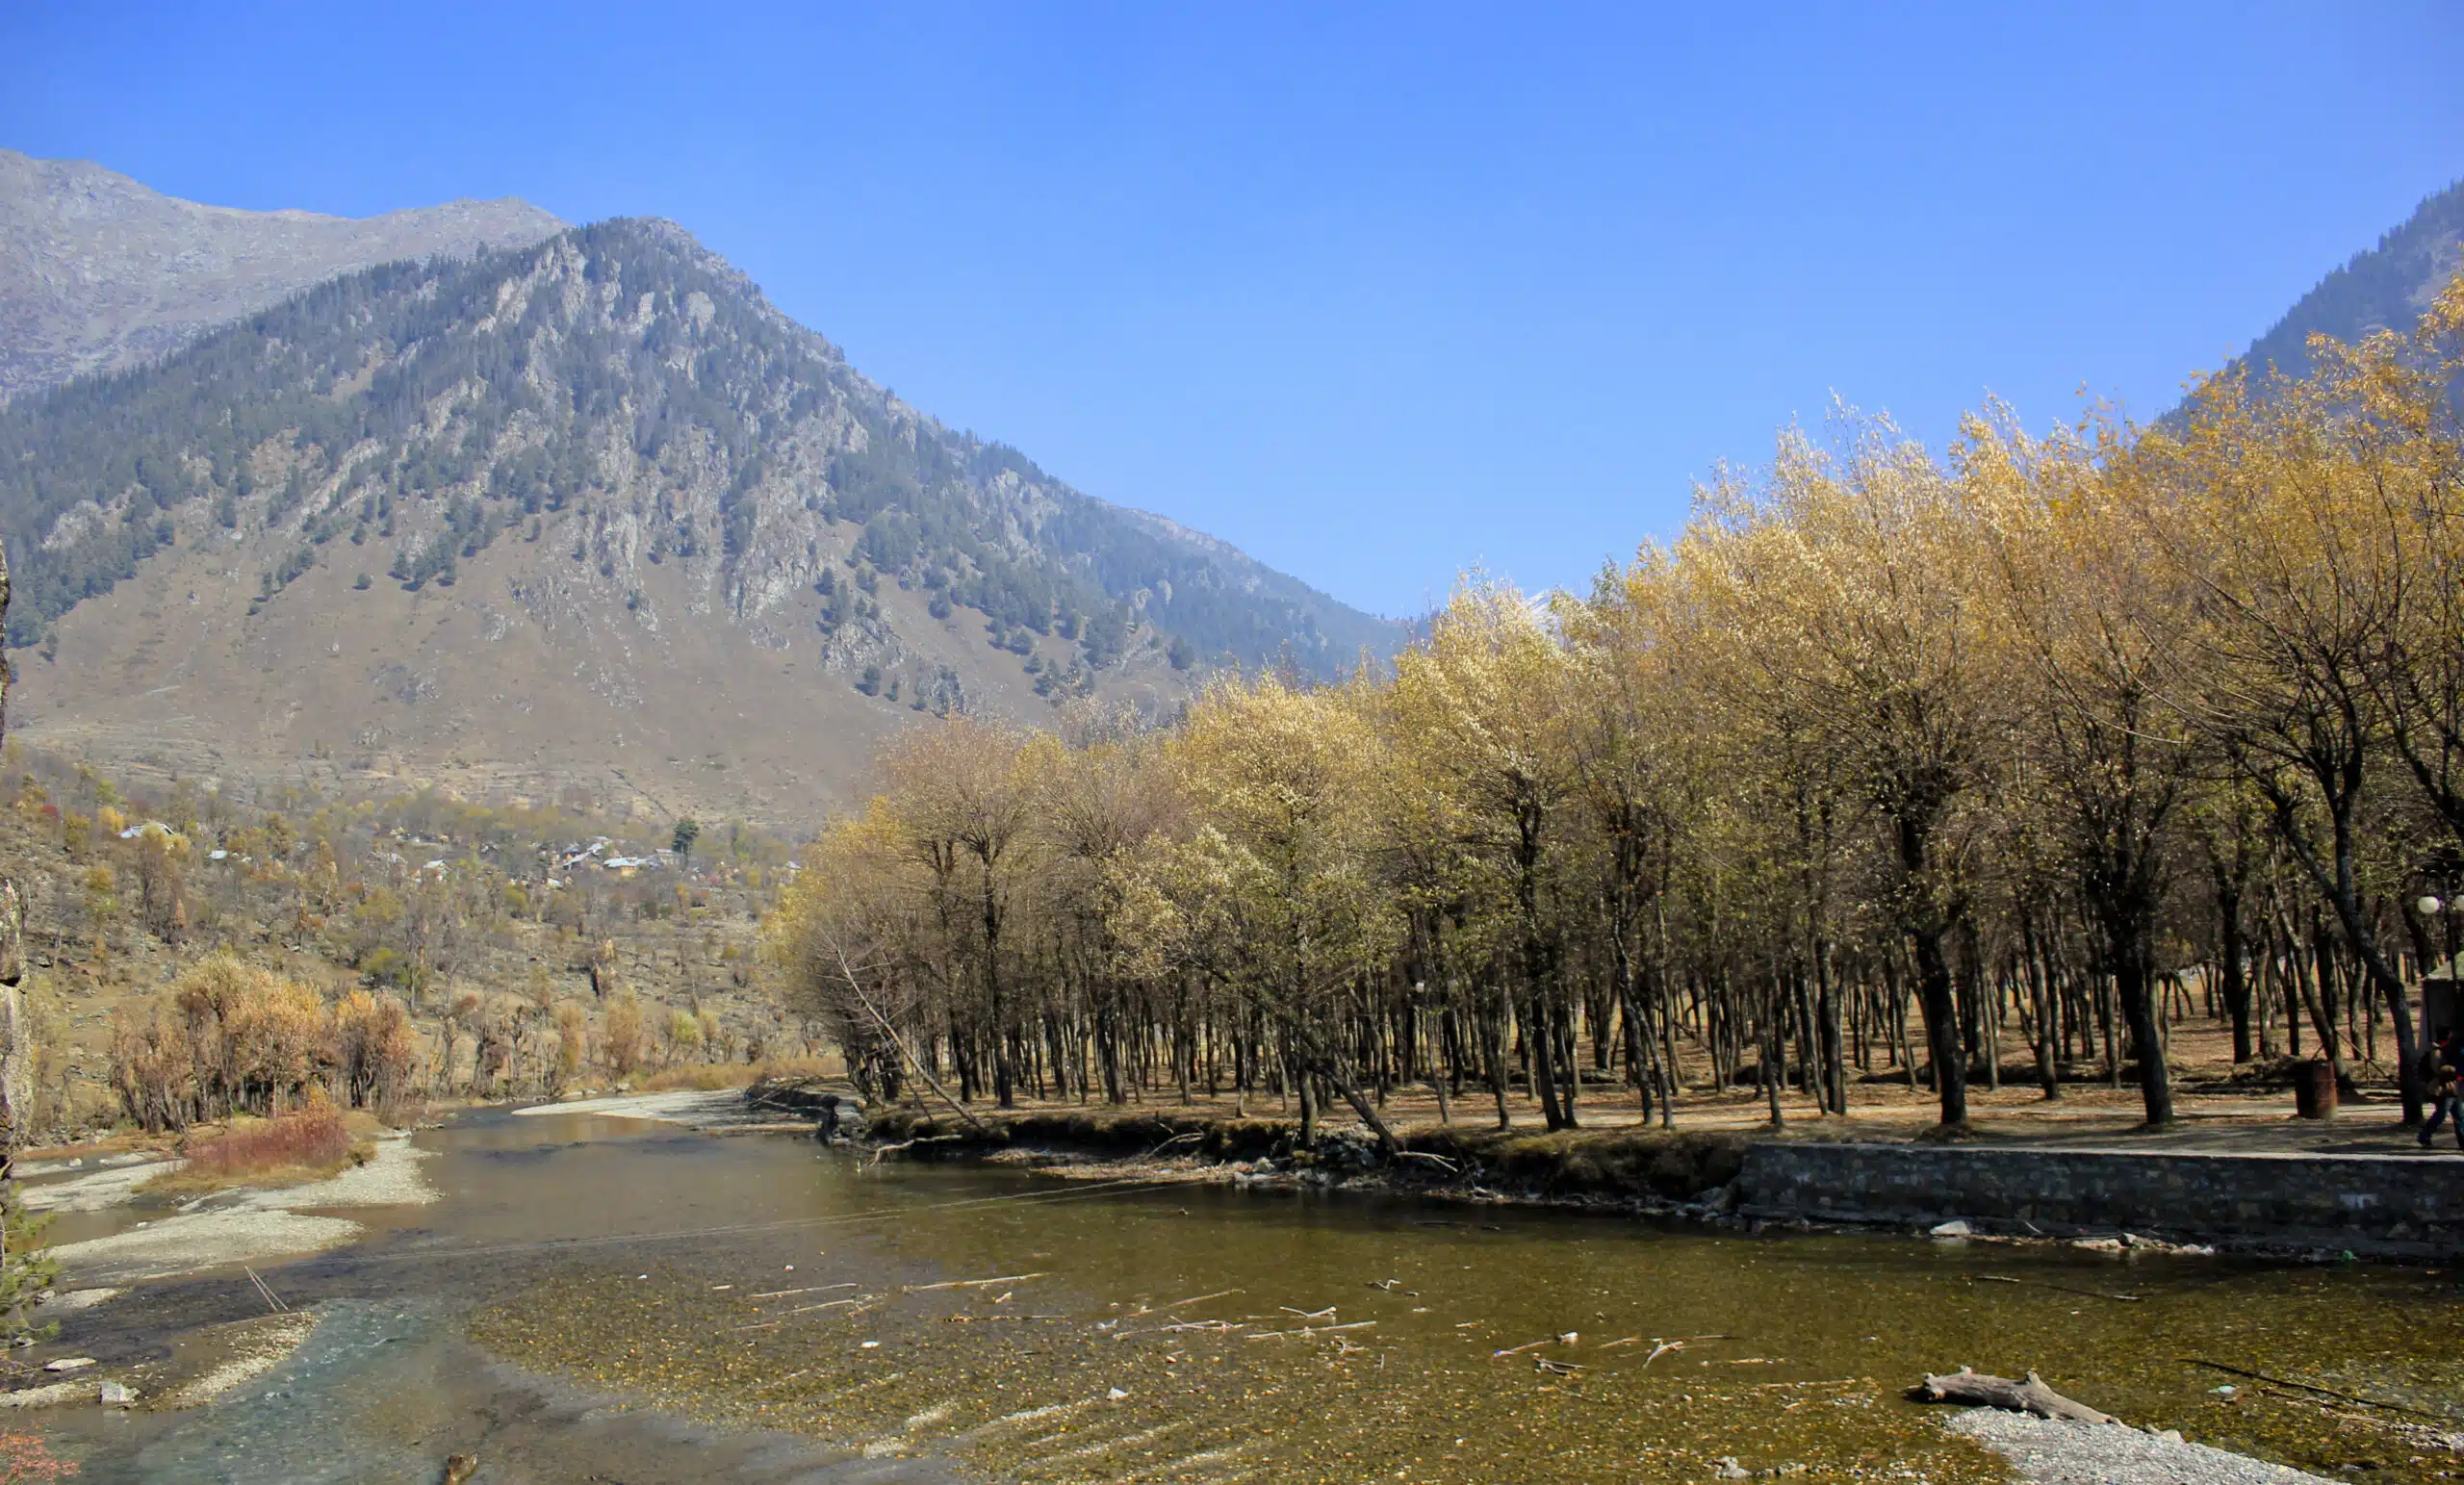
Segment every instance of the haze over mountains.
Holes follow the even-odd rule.
[[[532,246],[383,265],[326,281],[140,369],[20,397],[0,411],[0,528],[11,544],[22,735],[146,771],[259,779],[299,771],[535,798],[578,792],[660,812],[743,812],[783,823],[815,819],[853,779],[876,740],[924,710],[984,709],[1046,718],[1073,700],[1168,708],[1213,665],[1282,665],[1324,677],[1395,647],[1402,632],[1171,522],[1085,497],[1006,447],[944,428],[851,370],[835,346],[780,315],[744,277],[669,222],[629,219],[562,231]]]
[[[1048,720],[1070,704],[1171,707],[1215,665],[1280,665],[1323,678],[1396,648],[1404,634],[1210,538],[1070,489],[1014,448],[946,428],[868,380],[677,225],[639,219],[571,228],[522,201],[456,204],[360,220],[203,207],[164,197],[107,170],[0,153],[0,516],[16,584],[9,627],[22,735],[128,770],[261,782],[304,773],[376,787],[439,782],[463,792],[809,823],[847,794],[873,744],[922,712],[972,708]],[[2464,187],[2447,191],[2309,294],[2248,354],[2297,370],[2303,336],[2405,324],[2456,265]]]
[[[0,148],[0,402],[86,374],[123,369],[167,354],[201,334],[336,275],[380,263],[535,243],[565,226],[555,216],[520,200],[459,201],[357,220],[295,211],[261,213],[208,206],[168,197],[90,162],[39,160]]]

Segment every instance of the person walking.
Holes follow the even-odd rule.
[[[2431,1112],[2417,1139],[2421,1147],[2428,1148],[2439,1126],[2452,1116],[2459,1149],[2464,1151],[2464,1039],[2452,1027],[2441,1026],[2422,1055],[2424,1080],[2432,1096]]]

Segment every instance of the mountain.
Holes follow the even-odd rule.
[[[2297,376],[2309,371],[2308,337],[2318,333],[2349,343],[2376,329],[2410,330],[2434,296],[2464,264],[2464,180],[2424,200],[2410,218],[2326,276],[2253,345],[2238,364]]]
[[[332,276],[387,262],[533,244],[564,228],[554,216],[518,200],[460,201],[357,220],[295,211],[254,212],[206,206],[167,196],[89,162],[43,161],[0,148],[0,401],[65,382],[76,375],[123,369],[172,351],[205,331],[258,311]]]
[[[470,794],[593,799],[808,822],[849,784],[875,741],[925,709],[971,708],[1039,716],[1078,696],[1167,709],[1213,664],[1283,665],[1324,677],[1395,647],[1402,631],[1169,522],[1084,496],[1012,448],[945,428],[853,371],[837,347],[776,311],[745,277],[668,222],[620,219],[562,232],[531,247],[382,266],[333,279],[136,371],[80,380],[0,407],[0,520],[15,583],[8,634],[22,679],[12,712],[30,744],[69,745],[140,769],[257,779],[293,769],[447,784]]]

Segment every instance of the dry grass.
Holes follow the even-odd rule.
[[[191,1194],[241,1186],[286,1186],[328,1177],[368,1158],[373,1148],[339,1109],[321,1102],[273,1118],[239,1120],[217,1133],[192,1136],[185,1150],[186,1166],[146,1183],[145,1190],[175,1194]]]

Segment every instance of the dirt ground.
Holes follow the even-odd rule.
[[[1969,1124],[1955,1137],[1964,1142],[2249,1153],[2423,1154],[2412,1132],[2402,1128],[2389,1035],[2380,1036],[2381,1069],[2351,1063],[2364,1103],[2348,1100],[2326,1120],[2297,1119],[2290,1081],[2279,1063],[2233,1066],[2229,1027],[2194,1022],[2175,1027],[2169,1040],[2175,1119],[2162,1129],[2147,1127],[2134,1072],[2117,1088],[2094,1067],[2066,1068],[2059,1099],[2047,1100],[2035,1081],[2029,1049],[2014,1041],[2001,1047],[2001,1087],[1977,1080],[1968,1087]],[[1929,1087],[1911,1088],[1903,1075],[1880,1067],[1871,1078],[1850,1080],[1846,1115],[1824,1114],[1810,1098],[1791,1088],[1781,1097],[1782,1132],[1796,1139],[1902,1139],[1939,1137],[1938,1104]],[[1717,1089],[1707,1081],[1690,1085],[1677,1104],[1677,1129],[1761,1132],[1772,1128],[1766,1097],[1756,1088]],[[1641,1120],[1632,1090],[1586,1080],[1576,1113],[1583,1128],[1629,1128]],[[1439,1101],[1427,1085],[1388,1090],[1379,1113],[1399,1132],[1441,1123]],[[1490,1127],[1496,1120],[1496,1102],[1485,1088],[1468,1085],[1448,1099],[1452,1123]],[[1230,1091],[1181,1105],[1164,1088],[1162,1096],[1132,1106],[1162,1114],[1229,1117],[1237,1111]],[[1537,1101],[1517,1090],[1507,1100],[1516,1127],[1538,1131],[1544,1122]],[[1243,1111],[1252,1116],[1296,1116],[1296,1106],[1270,1098],[1249,1098]],[[1340,1103],[1324,1114],[1330,1128],[1356,1122]],[[2432,1155],[2463,1155],[2443,1129]],[[1021,1108],[1065,1108],[1056,1102],[1020,1099]]]

